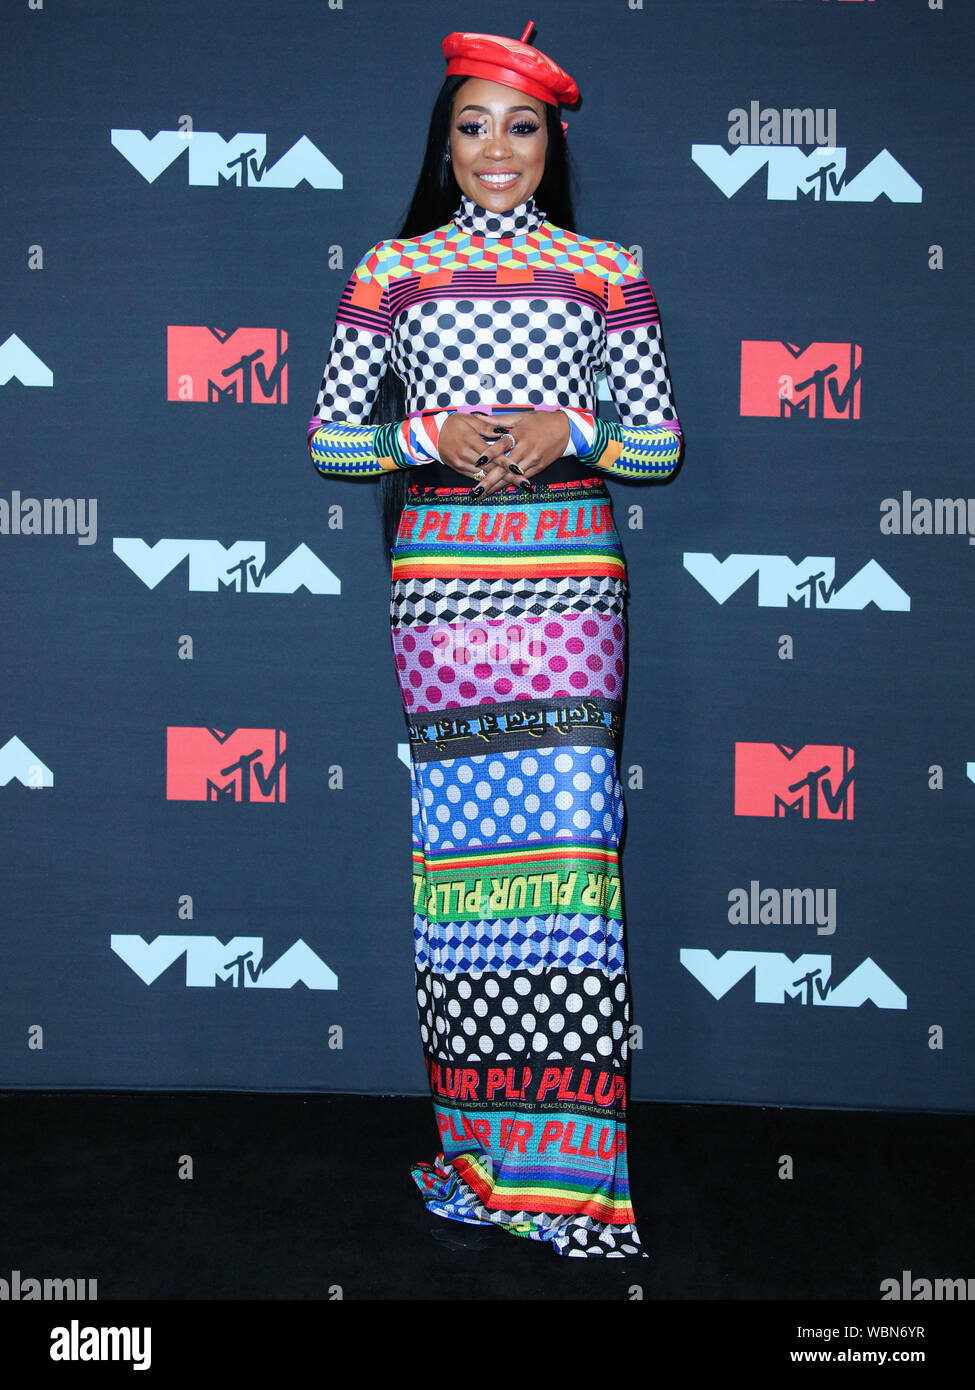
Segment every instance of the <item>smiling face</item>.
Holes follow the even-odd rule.
[[[457,89],[453,104],[450,143],[453,172],[460,189],[485,209],[497,212],[506,211],[527,200],[540,184],[544,170],[547,142],[545,102],[512,88],[480,78],[470,78]]]

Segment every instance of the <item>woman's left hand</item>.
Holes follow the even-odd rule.
[[[541,410],[506,414],[481,415],[472,411],[473,418],[485,421],[484,434],[494,433],[494,426],[502,426],[511,431],[516,443],[510,451],[485,469],[483,496],[488,496],[541,473],[553,462],[562,457],[570,436],[570,428],[567,416],[560,410]],[[521,471],[520,475],[512,471],[511,464],[516,464]]]

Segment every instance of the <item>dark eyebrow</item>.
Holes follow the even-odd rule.
[[[529,111],[537,117],[538,113],[534,107],[522,105],[523,106],[512,106],[506,108],[506,113],[510,113],[516,111]],[[472,104],[467,104],[457,116],[468,110],[479,111],[485,114],[490,114],[489,108]]]

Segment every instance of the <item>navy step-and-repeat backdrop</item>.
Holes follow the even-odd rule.
[[[437,0],[7,0],[4,10],[0,545],[0,847],[3,853],[0,1087],[319,1090],[425,1094],[412,976],[409,774],[388,634],[388,590],[374,486],[320,477],[304,444],[340,292],[360,255],[397,230],[415,182],[450,29],[520,34],[533,17],[539,44],[577,77],[584,102],[565,117],[576,166],[578,230],[623,242],[641,262],[659,301],[687,455],[671,485],[611,484],[632,583],[629,693],[623,756],[629,825],[623,860],[634,1007],[632,1095],[641,1099],[964,1110],[973,1108],[972,830],[975,825],[971,291],[972,7],[959,0],[547,0],[458,4]]]

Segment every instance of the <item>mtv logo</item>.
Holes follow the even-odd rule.
[[[167,397],[168,401],[252,404],[259,403],[287,404],[287,333],[277,328],[238,328],[227,331],[203,326],[170,326],[167,330]]]
[[[210,728],[171,726],[167,728],[167,799],[284,803],[286,796],[285,775],[286,743],[284,731],[276,729],[234,729],[226,733]]]
[[[226,943],[213,936],[162,935],[147,943],[140,935],[112,934],[110,947],[148,986],[185,954],[186,986],[214,988],[218,980],[238,988],[288,989],[300,982],[310,989],[337,989],[337,976],[303,940],[296,941],[272,966],[263,965],[263,937],[235,937]]]
[[[740,415],[745,416],[766,416],[832,419],[856,419],[860,417],[860,382],[862,371],[862,353],[859,345],[848,343],[814,343],[801,347],[791,343],[759,340],[743,340],[741,344],[740,389]]]
[[[36,387],[53,387],[53,371],[15,334],[11,334],[0,346],[0,385],[5,385],[15,377],[23,386]]]
[[[842,981],[833,983],[831,955],[804,954],[794,961],[781,952],[743,951],[729,950],[717,958],[708,949],[680,949],[680,962],[716,999],[720,999],[754,969],[754,998],[756,1003],[783,1004],[787,998],[799,999],[805,1005],[841,1007],[859,1007],[869,999],[877,1008],[907,1009],[907,996],[871,958],[866,958]]]
[[[854,755],[852,748],[841,745],[803,745],[793,748],[775,743],[735,743],[735,776],[734,815],[782,818],[789,816],[811,819],[851,820],[853,816]]]

